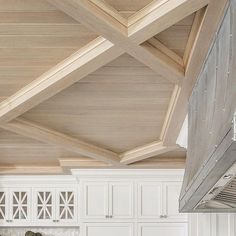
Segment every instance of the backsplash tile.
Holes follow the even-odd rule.
[[[25,236],[25,233],[30,230],[34,232],[38,232],[42,234],[44,236],[79,236],[79,228],[41,228],[19,228],[15,227],[13,228],[0,228],[0,236]]]

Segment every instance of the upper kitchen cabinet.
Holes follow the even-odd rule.
[[[134,185],[132,181],[114,181],[110,182],[106,181],[84,181],[82,188],[83,196],[80,204],[82,212],[82,217],[87,220],[96,219],[110,220],[113,219],[129,219],[134,217],[134,193],[133,188],[134,190]]]
[[[144,221],[148,220],[153,219],[160,221],[183,221],[187,220],[187,214],[180,214],[178,210],[179,204],[178,200],[180,193],[181,186],[181,182],[172,181],[170,182],[165,182],[147,181],[145,182],[138,183],[138,218]]]

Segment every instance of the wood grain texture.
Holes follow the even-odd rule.
[[[115,153],[111,151],[101,148],[91,144],[56,131],[40,125],[36,123],[22,119],[17,118],[13,121],[9,122],[4,125],[4,129],[10,130],[12,132],[32,138],[48,144],[54,145],[65,149],[66,150],[73,152],[77,154],[91,157],[100,161],[115,165],[120,165],[120,160],[119,156]]]
[[[50,4],[45,0],[33,1],[35,0],[13,0],[5,1],[1,0],[0,3],[0,101],[4,100],[34,80],[48,70],[60,62],[97,37],[97,35],[64,13],[60,11]]]
[[[197,172],[204,162],[210,158],[231,128],[232,122],[236,107],[236,91],[235,66],[234,68],[235,60],[235,49],[234,44],[236,37],[235,31],[236,23],[233,19],[236,18],[236,11],[234,7],[233,9],[228,10],[217,36],[213,46],[210,52],[200,76],[191,96],[188,109],[189,125],[188,154],[188,168],[186,176],[189,182]]]
[[[0,129],[0,162],[1,167],[6,166],[12,167],[17,166],[40,166],[51,167],[59,165],[58,158],[69,157],[73,157],[77,156],[75,153],[71,152],[59,147],[59,148],[53,145],[46,144],[35,140],[36,139],[29,138],[7,131]]]
[[[110,63],[96,71],[64,91],[29,111],[23,115],[27,119],[38,122],[59,131],[96,144],[102,146],[119,153],[158,139],[174,86],[170,83],[158,76],[152,71],[127,54],[124,54]]]
[[[156,35],[155,38],[156,38],[167,47],[183,58],[183,57],[190,33],[194,18],[195,14],[196,13],[194,13],[180,21],[172,26]]]
[[[190,96],[193,88],[201,71],[203,65],[208,53],[210,47],[215,37],[215,34],[224,15],[225,11],[228,1],[226,0],[216,2],[212,0],[209,4],[204,17],[196,39],[190,55],[190,61],[187,68],[186,67],[185,78],[181,86],[181,89],[176,100],[176,102],[171,111],[172,115],[170,117],[163,136],[163,141],[165,145],[170,145],[175,143],[178,136],[187,112],[188,99]]]

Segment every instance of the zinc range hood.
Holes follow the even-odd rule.
[[[230,0],[229,5],[218,31],[214,42],[200,74],[189,101],[187,133],[188,138],[187,149],[187,156],[185,174],[180,199],[180,212],[236,212],[236,113],[235,115],[236,107],[236,0]]]

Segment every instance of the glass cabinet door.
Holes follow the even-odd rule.
[[[15,221],[25,222],[30,220],[30,190],[26,189],[18,189],[20,190],[15,189],[14,190],[10,190],[10,210],[11,212],[10,221],[16,222]]]
[[[69,190],[62,190],[58,189],[56,193],[57,199],[57,206],[56,204],[57,212],[57,221],[62,222],[75,222],[76,220],[76,207],[75,209],[76,203],[76,197],[75,192],[73,189]]]
[[[34,201],[36,204],[35,208],[34,209],[34,217],[37,222],[44,222],[51,223],[54,219],[54,200],[54,191],[53,191],[49,189],[36,189],[38,190],[34,190]]]
[[[8,198],[8,191],[4,189],[0,189],[0,222],[1,222],[5,223],[8,219],[8,215],[7,214],[8,210],[7,206],[8,208],[8,202],[7,204]]]

